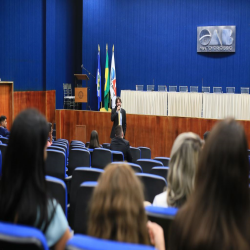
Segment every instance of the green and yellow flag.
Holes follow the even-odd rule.
[[[109,97],[110,85],[109,68],[109,63],[108,52],[108,48],[106,44],[106,59],[105,74],[105,78],[104,95],[104,106],[107,111],[108,111],[109,101]]]

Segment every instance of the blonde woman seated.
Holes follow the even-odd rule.
[[[96,130],[93,130],[91,133],[89,147],[90,149],[99,148],[100,148],[98,133]]]
[[[117,241],[150,245],[150,241],[158,250],[165,249],[163,231],[161,227],[155,223],[149,222],[148,223],[143,204],[144,198],[142,185],[130,166],[126,164],[113,165],[109,164],[105,169],[105,172],[101,175],[98,181],[98,184],[94,190],[90,205],[90,213],[88,225],[88,235],[95,237]]]
[[[178,136],[174,142],[171,152],[170,158],[168,178],[167,179],[168,186],[166,191],[158,195],[154,198],[153,205],[157,206],[168,207],[181,207],[185,202],[192,192],[194,185],[194,178],[200,152],[202,148],[203,142],[198,135],[191,132],[187,133],[183,133]]]
[[[172,234],[169,243],[171,250],[180,249],[191,250],[196,250],[200,249],[205,250],[217,249],[230,250],[250,250],[250,211],[249,188],[249,166],[247,150],[248,148],[246,136],[243,128],[241,124],[232,119],[227,119],[217,124],[212,130],[201,154],[199,161],[195,179],[195,189],[191,196],[184,206],[180,209],[172,225]]]

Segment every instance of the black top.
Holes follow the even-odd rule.
[[[124,156],[124,160],[129,161],[127,162],[132,162],[132,156],[130,150],[130,146],[128,141],[124,139],[119,137],[114,137],[116,138],[113,138],[110,145],[110,149],[112,150],[119,151],[123,152]]]
[[[117,107],[116,106],[113,110],[112,108],[111,117],[111,121],[113,121],[113,126],[111,131],[110,138],[114,138],[115,136],[115,128],[118,124],[118,113],[116,111]],[[125,137],[126,129],[126,112],[125,110],[121,108],[122,120],[122,126],[124,135]]]

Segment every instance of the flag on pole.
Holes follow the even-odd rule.
[[[98,44],[98,63],[97,72],[96,79],[97,89],[98,105],[98,110],[100,110],[100,104],[102,100],[101,93],[101,72],[100,57],[100,47]]]
[[[110,74],[110,91],[112,104],[112,108],[115,108],[115,100],[117,95],[116,88],[116,76],[115,67],[114,50],[114,46],[113,44],[112,55],[111,67]]]
[[[105,79],[104,96],[104,106],[107,111],[108,111],[109,99],[110,84],[109,71],[109,67],[108,63],[109,65],[108,50],[108,45],[106,45],[106,58],[105,75]]]

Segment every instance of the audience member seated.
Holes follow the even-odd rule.
[[[49,130],[47,131],[49,131],[47,143],[47,147],[51,146],[53,141],[53,137],[52,136],[53,130],[52,123],[49,122],[48,125]]]
[[[210,133],[210,131],[206,131],[203,135],[204,142],[205,141],[206,141]]]
[[[249,167],[247,151],[248,148],[246,136],[243,127],[239,123],[232,119],[226,119],[215,126],[212,130],[205,144],[199,160],[198,167],[195,178],[195,189],[190,198],[178,213],[175,220],[172,225],[172,233],[169,246],[171,250],[180,249],[192,250],[195,249],[209,250],[213,249],[234,250],[250,250],[250,223],[249,180]]]
[[[7,117],[3,115],[0,117],[0,135],[4,137],[7,137],[8,138],[10,134],[10,133],[7,128]]]
[[[124,160],[130,162],[132,162],[132,156],[131,154],[129,142],[127,140],[123,139],[124,136],[122,127],[121,125],[117,125],[115,129],[115,139],[114,137],[111,141],[110,148],[112,150],[119,151],[123,152],[124,156]]]
[[[88,234],[95,237],[112,240],[132,243],[145,244],[153,243],[158,250],[165,249],[163,231],[161,227],[155,223],[149,222],[148,223],[143,204],[143,190],[142,185],[130,166],[126,164],[123,163],[119,164],[108,165],[100,177],[97,185],[94,190],[90,205],[90,213],[88,225]]]
[[[46,187],[45,174],[45,167],[46,151],[48,131],[48,124],[45,118],[37,111],[33,109],[27,109],[19,114],[16,118],[11,129],[10,137],[3,164],[2,171],[2,178],[0,184],[0,221],[36,227],[44,233],[49,247],[54,247],[54,249],[63,249],[67,241],[70,237],[70,233],[68,224],[62,209],[56,200],[48,198]]]
[[[171,152],[170,158],[169,169],[167,180],[168,185],[166,191],[158,195],[154,198],[153,205],[157,206],[168,207],[181,207],[186,201],[192,192],[194,187],[194,177],[198,162],[198,158],[202,148],[203,142],[198,135],[191,132],[187,133],[183,133],[178,136],[174,142]]]
[[[101,147],[99,143],[99,141],[98,132],[95,130],[94,130],[91,132],[90,141],[88,148],[92,149],[96,148],[100,148]]]

